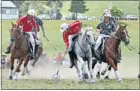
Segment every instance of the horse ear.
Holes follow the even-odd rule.
[[[126,28],[127,24],[125,24],[124,28]]]
[[[121,28],[121,24],[119,24],[119,28]]]
[[[12,26],[14,26],[14,24],[15,23],[11,22]]]

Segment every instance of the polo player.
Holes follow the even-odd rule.
[[[110,13],[106,13],[104,16],[104,22],[101,23],[99,31],[100,33],[100,35],[99,35],[95,45],[95,49],[94,47],[95,51],[95,53],[99,58],[99,50],[98,49],[101,44],[102,39],[106,37],[110,37],[110,35],[113,31],[114,33],[116,29],[114,24],[110,22],[111,13],[110,15]]]
[[[61,24],[60,29],[61,27],[60,31],[62,32],[63,39],[65,43],[66,48],[65,53],[68,51],[69,53],[69,55],[71,62],[70,68],[73,68],[74,64],[74,60],[71,60],[71,55],[70,57],[71,54],[73,42],[72,39],[76,36],[77,36],[80,31],[81,31],[82,23],[81,22],[76,20],[77,21],[75,21],[71,24],[70,25],[66,23]]]
[[[31,50],[31,47],[30,50],[31,51],[33,52],[31,52],[31,56],[34,60],[35,56],[35,51],[34,53],[35,49],[35,42],[34,37],[32,31],[33,27],[35,31],[35,39],[37,39],[37,25],[33,17],[35,13],[36,12],[32,9],[31,9],[29,10],[28,11],[26,15],[19,18],[16,23],[17,25],[21,25],[23,29],[23,32],[27,33],[30,37],[29,40],[32,45],[33,49],[33,50]],[[6,54],[10,53],[10,51],[14,41],[11,41],[9,46],[8,47],[6,53],[5,51]]]

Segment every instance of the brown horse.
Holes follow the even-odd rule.
[[[28,62],[30,59],[29,46],[29,42],[28,40],[29,36],[25,33],[23,32],[21,27],[18,25],[12,23],[12,27],[11,32],[12,36],[15,38],[14,43],[12,46],[11,51],[10,62],[11,66],[11,70],[10,74],[9,79],[13,79],[13,76],[14,75],[14,79],[17,80],[18,78],[18,72],[20,72],[20,67],[22,64],[24,60],[24,68],[22,74],[23,75],[25,75],[25,71],[28,71],[27,67],[26,67],[28,63]],[[34,61],[32,65],[36,65],[35,64],[39,57],[42,53],[42,49],[43,51],[42,47],[37,48],[39,49],[36,54],[37,55],[35,59],[35,63]],[[13,73],[14,67],[14,60],[17,59],[17,64],[14,74]]]
[[[12,27],[11,32],[12,36],[15,38],[14,43],[12,46],[11,51],[10,62],[11,66],[11,70],[10,74],[9,79],[13,79],[14,62],[15,59],[17,59],[17,64],[14,74],[14,79],[16,79],[17,81],[18,77],[18,72],[20,72],[20,67],[23,61],[24,61],[24,71],[27,65],[29,60],[28,43],[26,38],[22,31],[22,28],[19,27],[19,25],[16,25],[12,23]]]
[[[105,62],[109,65],[114,69],[117,80],[117,81],[121,81],[120,75],[118,69],[118,53],[119,53],[118,49],[121,42],[122,41],[126,44],[124,45],[128,45],[130,41],[129,42],[129,37],[128,32],[126,28],[126,24],[125,26],[119,25],[119,27],[115,33],[110,35],[112,36],[108,38],[107,37],[105,44],[104,53],[101,57],[101,60],[105,60],[103,61]],[[93,64],[93,69],[95,65],[96,64]]]

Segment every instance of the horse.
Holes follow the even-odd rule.
[[[24,71],[27,70],[26,67],[28,63],[29,59],[30,55],[29,57],[29,52],[28,47],[29,49],[28,44],[29,46],[26,36],[23,34],[22,29],[19,25],[17,25],[12,23],[11,35],[15,38],[14,43],[12,46],[11,51],[10,59],[10,63],[11,69],[9,79],[11,80],[13,79],[13,75],[14,75],[14,79],[17,80],[18,78],[18,74],[20,71],[20,67],[23,61],[24,61],[24,67],[23,71],[22,76],[24,72],[25,73]],[[17,65],[14,73],[13,74],[14,66],[14,61],[15,59],[19,59],[17,61]]]
[[[19,25],[14,24],[12,23],[11,35],[15,38],[14,41],[14,42],[11,49],[10,62],[11,69],[9,79],[11,80],[13,79],[13,75],[14,75],[14,79],[17,80],[18,78],[18,74],[20,71],[20,67],[22,64],[24,60],[24,68],[22,73],[23,77],[25,74],[25,70],[28,74],[29,70],[27,69],[27,65],[30,59],[29,47],[30,43],[28,39],[29,39],[29,35],[26,33],[22,31],[22,27]],[[36,51],[36,55],[37,55],[34,62],[32,63],[33,67],[35,64],[42,52],[41,48],[39,46],[38,51]],[[14,60],[17,59],[17,65],[14,73],[13,74],[14,66]]]
[[[126,44],[124,45],[128,45],[130,41],[129,38],[128,32],[126,28],[126,24],[125,26],[119,25],[119,27],[115,33],[111,34],[111,37],[107,38],[104,45],[104,52],[102,56],[101,54],[101,59],[99,59],[104,61],[102,62],[106,62],[108,64],[107,67],[108,69],[109,67],[111,71],[111,67],[114,69],[117,80],[119,83],[122,79],[121,80],[120,75],[118,69],[118,49],[121,42],[122,41]]]
[[[92,53],[91,46],[90,44],[95,41],[94,40],[92,33],[87,33],[90,31],[91,31],[93,30],[89,27],[85,28],[84,30],[82,29],[80,33],[79,33],[77,38],[75,40],[74,47],[72,49],[72,60],[74,60],[75,67],[76,69],[79,80],[80,83],[82,80],[88,79],[88,75],[85,68],[86,68],[86,61],[88,64],[88,68],[90,75],[90,82],[93,83],[95,82],[94,77],[94,71],[92,69],[92,62],[93,64],[92,59]],[[81,65],[81,70],[80,69],[79,67],[80,63]],[[81,71],[82,70],[82,73],[81,75]],[[78,66],[78,61],[79,63],[79,64]]]

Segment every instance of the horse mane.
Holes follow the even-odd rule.
[[[114,35],[118,37],[121,30],[121,27],[123,26],[119,25],[119,27],[116,31]]]

